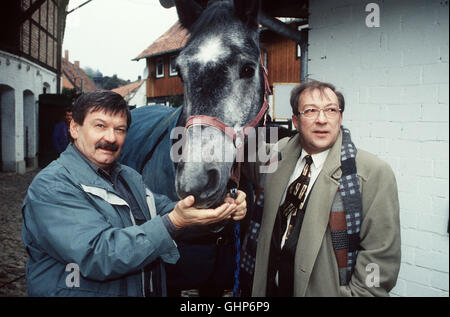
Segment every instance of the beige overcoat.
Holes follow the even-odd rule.
[[[340,150],[342,142],[342,131],[331,150],[311,192],[295,255],[294,282],[294,296],[388,296],[389,291],[395,286],[400,266],[401,251],[400,244],[399,203],[395,176],[389,165],[372,154],[358,149],[356,160],[357,172],[360,183],[362,198],[362,221],[360,235],[361,242],[354,273],[348,286],[339,286],[337,262],[333,250],[329,225],[329,216],[334,197],[338,188],[338,180],[342,174],[340,167]],[[252,296],[266,296],[267,272],[271,238],[277,211],[283,194],[301,151],[298,133],[281,150],[281,160],[275,173],[266,175],[264,190],[265,194],[264,209],[257,247],[256,260]]]

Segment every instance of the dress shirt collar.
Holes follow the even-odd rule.
[[[323,166],[329,153],[330,149],[328,149],[324,151],[316,154],[312,154],[311,157],[313,161],[313,164],[316,169],[321,169]],[[311,155],[304,150],[302,150],[300,157],[300,162],[302,162],[307,155]]]

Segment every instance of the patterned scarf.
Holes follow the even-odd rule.
[[[339,181],[340,185],[334,199],[330,213],[329,224],[331,231],[331,235],[334,252],[337,260],[339,272],[340,285],[347,285],[353,272],[359,247],[359,235],[361,223],[362,205],[359,182],[357,176],[355,157],[356,157],[357,150],[351,139],[349,130],[341,126],[342,135],[341,160],[341,165],[342,175]],[[264,194],[262,189],[259,189],[253,211],[248,232],[244,240],[243,247],[243,253],[241,263],[241,280],[246,282],[241,285],[243,294],[248,295],[251,290],[251,286],[253,278],[259,230],[262,217],[264,202]],[[280,154],[277,159],[281,159]]]
[[[341,167],[342,175],[339,181],[339,187],[334,199],[331,210],[329,224],[331,231],[331,235],[334,252],[338,263],[340,281],[340,285],[347,285],[353,272],[359,247],[360,238],[359,235],[361,223],[362,205],[360,187],[357,175],[356,165],[355,161],[357,150],[351,139],[349,130],[341,126],[341,129],[343,137],[341,151]]]

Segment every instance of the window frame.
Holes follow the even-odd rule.
[[[172,77],[178,76],[178,72],[175,68],[175,71],[172,70],[172,62],[176,60],[177,56],[175,55],[173,55],[169,57],[169,76]]]
[[[157,58],[155,61],[155,76],[157,79],[166,77],[165,76],[165,69],[164,60],[161,56],[161,58]],[[159,73],[158,70],[158,65],[161,64],[162,66],[162,73]]]

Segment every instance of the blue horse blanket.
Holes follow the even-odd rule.
[[[151,191],[164,195],[175,201],[179,200],[176,194],[174,181],[175,179],[175,168],[170,156],[170,149],[172,145],[172,141],[170,138],[170,132],[175,127],[182,112],[182,107],[176,108],[172,108],[161,105],[156,105],[152,106],[146,106],[137,108],[131,111],[132,123],[127,133],[126,141],[119,159],[121,163],[131,167],[142,174],[145,183]]]
[[[130,166],[143,175],[144,182],[152,192],[165,195],[173,201],[178,201],[175,188],[175,166],[170,157],[172,142],[170,135],[171,130],[176,126],[182,112],[182,107],[172,108],[160,105],[139,107],[131,111],[132,123],[128,131],[122,153],[119,159],[121,163]],[[233,286],[234,251],[232,243],[220,247],[214,243],[200,243],[192,242],[212,234],[207,227],[190,227],[183,230],[182,239],[177,241],[180,254],[180,258],[176,265],[166,265],[168,288],[186,289],[197,288],[207,282],[225,289]],[[231,231],[229,235],[233,236]]]

